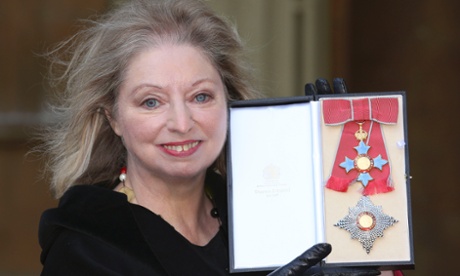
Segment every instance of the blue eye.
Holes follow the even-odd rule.
[[[149,99],[145,101],[144,104],[146,106],[150,108],[153,108],[157,106],[158,105],[158,101],[154,99]]]
[[[195,99],[198,102],[205,102],[209,99],[209,95],[205,94],[200,94],[196,96]]]

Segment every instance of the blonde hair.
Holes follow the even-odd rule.
[[[252,73],[243,56],[243,47],[239,36],[232,25],[217,15],[200,0],[134,0],[125,2],[94,21],[89,21],[89,26],[58,46],[55,50],[49,53],[51,63],[50,70],[51,83],[57,94],[57,102],[53,104],[52,111],[56,122],[50,125],[44,130],[42,151],[49,156],[47,168],[51,175],[51,188],[58,199],[70,187],[77,184],[94,184],[105,181],[114,182],[126,160],[126,151],[120,138],[113,132],[104,113],[115,114],[118,88],[123,81],[124,72],[131,58],[137,53],[148,47],[154,47],[166,41],[182,44],[189,44],[202,50],[219,72],[226,88],[228,100],[236,100],[254,98],[258,95],[252,85]],[[225,148],[212,168],[225,174]]]

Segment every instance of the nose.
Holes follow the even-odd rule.
[[[192,110],[188,107],[186,103],[182,102],[175,102],[170,105],[167,124],[167,128],[172,132],[185,133],[189,132],[194,126],[194,122],[192,114]]]

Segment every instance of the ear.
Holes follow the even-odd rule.
[[[122,136],[121,133],[118,121],[115,119],[107,109],[104,109],[104,112],[107,119],[111,127],[116,134],[121,137]]]

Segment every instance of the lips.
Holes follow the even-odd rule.
[[[162,145],[163,149],[168,153],[175,156],[186,156],[190,155],[196,151],[200,142],[198,141],[194,141],[190,142],[176,143],[164,144]]]
[[[200,143],[197,141],[195,142],[194,142],[182,145],[163,145],[164,148],[170,151],[175,151],[180,152],[187,151],[197,146]]]

